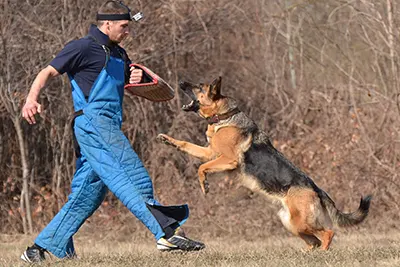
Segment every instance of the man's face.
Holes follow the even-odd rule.
[[[108,25],[109,35],[108,33],[109,38],[112,42],[119,43],[128,36],[129,32],[129,20],[123,20],[119,21],[110,21],[109,20]]]

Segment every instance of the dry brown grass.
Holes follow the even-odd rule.
[[[76,236],[76,245],[79,255],[79,260],[60,260],[53,258],[40,266],[149,266],[153,267],[158,266],[242,266],[248,267],[253,266],[356,266],[400,266],[400,236],[397,232],[391,235],[365,235],[357,234],[336,236],[331,250],[327,252],[319,251],[306,252],[300,239],[292,237],[272,237],[265,240],[260,240],[252,242],[240,242],[238,238],[230,238],[214,240],[206,240],[207,247],[204,251],[191,253],[178,253],[158,252],[150,239],[144,239],[120,242],[101,240],[84,234]],[[19,259],[20,254],[33,237],[19,236],[4,236],[0,237],[0,266],[26,266]]]

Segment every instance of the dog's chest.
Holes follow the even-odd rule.
[[[210,143],[211,143],[212,138],[214,135],[216,131],[215,127],[216,128],[214,125],[208,125],[208,127],[206,133],[207,142]]]
[[[212,139],[215,134],[216,134],[219,129],[224,127],[228,127],[230,125],[218,125],[214,124],[212,125],[208,125],[208,127],[206,133],[207,142],[210,144],[211,144]]]

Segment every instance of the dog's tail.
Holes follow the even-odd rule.
[[[337,226],[342,227],[352,226],[360,223],[367,217],[369,210],[370,202],[373,196],[369,195],[361,199],[359,207],[356,211],[349,213],[344,213],[337,209],[333,200],[329,197],[327,193],[321,190],[320,197],[322,203],[325,207],[331,219]]]

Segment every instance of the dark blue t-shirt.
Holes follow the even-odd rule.
[[[130,73],[129,68],[130,61],[124,49],[109,40],[109,37],[98,29],[96,25],[91,25],[89,31],[89,35],[93,36],[97,41],[97,42],[91,38],[86,37],[69,42],[49,64],[56,69],[60,74],[67,73],[73,77],[86,97],[88,97],[92,86],[105,64],[106,54],[101,45],[106,45],[110,51],[110,56],[118,58],[124,58],[125,56],[127,67],[126,65],[125,71],[126,81],[128,81]]]

